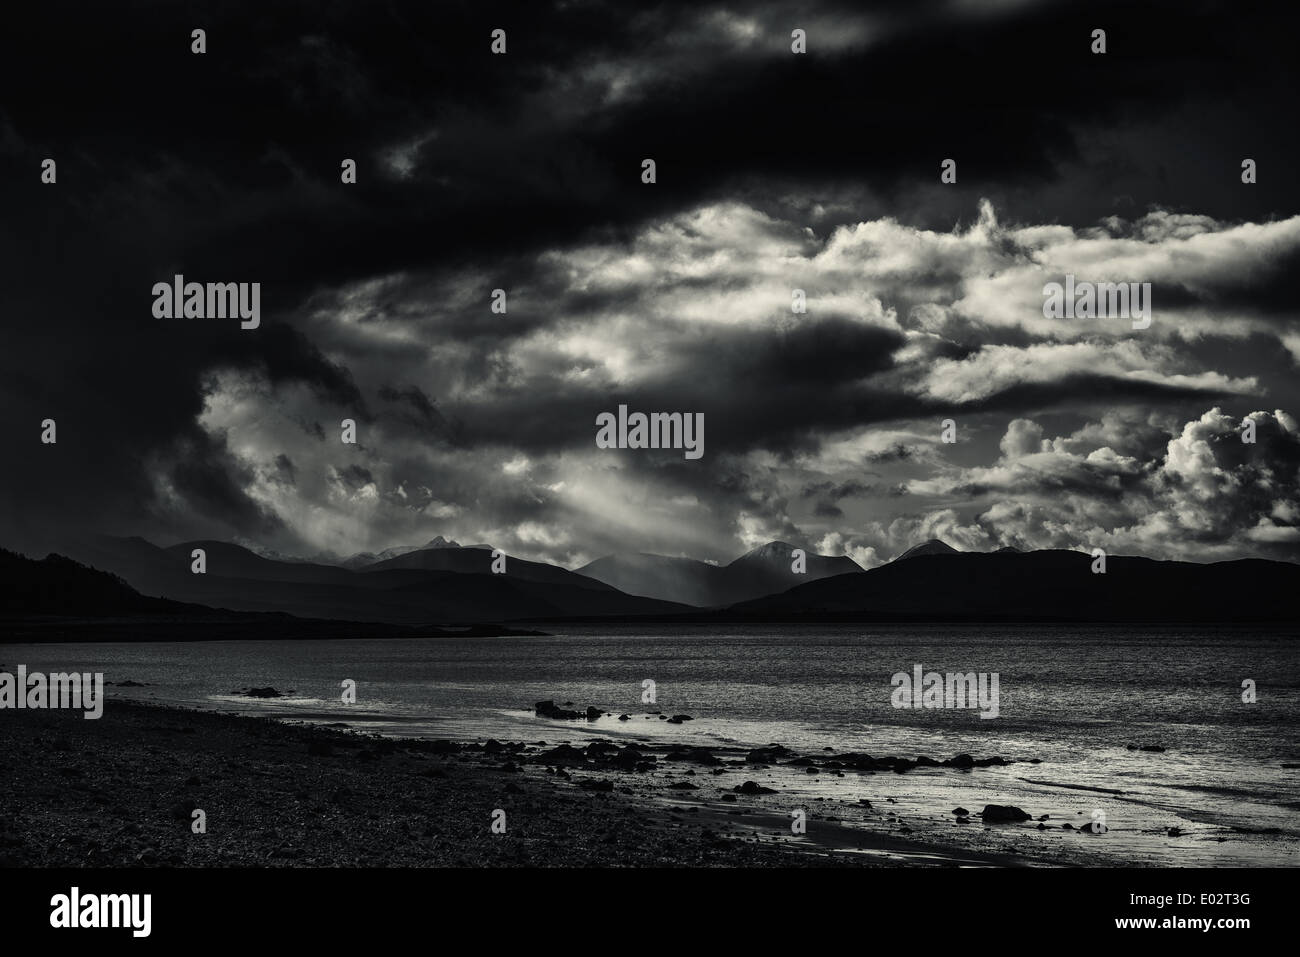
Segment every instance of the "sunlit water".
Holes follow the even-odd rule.
[[[1300,654],[1295,632],[1238,628],[990,626],[828,626],[774,627],[546,626],[553,636],[411,640],[272,641],[120,644],[0,645],[0,660],[8,669],[102,671],[107,682],[136,681],[146,687],[108,689],[114,695],[223,710],[329,722],[404,736],[578,743],[596,737],[749,747],[777,743],[814,758],[826,749],[942,759],[961,753],[1043,761],[963,773],[947,770],[839,778],[780,769],[766,774],[787,795],[848,801],[896,799],[899,812],[946,824],[951,808],[1008,802],[1051,817],[1049,833],[1025,827],[989,838],[987,846],[1025,845],[1128,862],[1204,864],[1300,864],[1300,772],[1281,765],[1300,761]],[[999,673],[1000,714],[983,720],[976,710],[900,709],[891,705],[891,676],[920,664],[926,671]],[[632,716],[566,723],[536,718],[530,706],[543,698]],[[1060,822],[1084,823],[1101,810],[1111,831],[1099,840],[1059,833]],[[252,700],[234,693],[245,686],[268,686],[295,693],[288,699]],[[691,714],[692,722],[672,726],[649,711]],[[356,681],[357,704],[341,702],[343,680]],[[1243,679],[1257,682],[1257,702],[1243,703]],[[1060,783],[1122,791],[1122,795],[1062,789]],[[644,679],[655,681],[656,703],[642,703]],[[1147,743],[1165,747],[1163,754],[1128,750]],[[1186,835],[1166,837],[1172,825]]]

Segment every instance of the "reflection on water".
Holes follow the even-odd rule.
[[[928,770],[902,775],[807,775],[784,786],[799,799],[891,796],[916,816],[943,815],[959,804],[1014,803],[1056,822],[1084,820],[1095,809],[1105,809],[1111,830],[1100,853],[1179,863],[1298,863],[1300,790],[1295,771],[1280,766],[1299,760],[1300,661],[1295,634],[1236,629],[1005,626],[702,628],[572,627],[550,637],[1,646],[0,661],[42,670],[103,671],[108,682],[145,682],[145,687],[109,688],[111,694],[225,710],[351,725],[403,736],[560,741],[602,737],[741,747],[778,743],[812,756],[825,749],[946,758],[962,752],[1042,762],[966,772]],[[1000,674],[1000,717],[982,721],[974,710],[901,710],[892,706],[890,676],[918,664],[928,671],[993,672]],[[612,712],[594,723],[538,720],[530,706],[543,698]],[[245,699],[239,689],[269,685],[294,694],[280,699]],[[1242,703],[1241,681],[1257,681],[1258,702]],[[695,720],[671,726],[652,711],[690,714]],[[357,704],[343,704],[341,682],[356,680]],[[656,681],[656,703],[642,703],[642,680]],[[1059,839],[1059,835],[1023,830],[1019,840]],[[1064,789],[1061,784],[1123,791],[1120,795]],[[1132,744],[1164,747],[1164,752],[1130,751]],[[1161,837],[1176,824],[1187,837]]]

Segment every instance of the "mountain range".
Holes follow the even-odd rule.
[[[143,594],[242,612],[282,612],[306,618],[411,624],[456,623],[568,617],[662,615],[690,610],[683,605],[625,594],[601,582],[552,565],[507,557],[505,574],[492,574],[492,552],[485,547],[462,547],[442,542],[355,567],[304,561],[286,561],[263,557],[240,545],[216,541],[193,541],[162,548],[140,538],[97,536],[71,546],[70,556],[92,567],[113,573]],[[205,552],[206,571],[201,575],[191,572],[193,550]]]
[[[701,607],[726,606],[782,591],[800,583],[863,570],[852,559],[807,553],[805,558],[806,570],[798,573],[792,570],[794,546],[783,542],[772,542],[756,548],[726,565],[719,566],[688,558],[676,558],[644,553],[606,556],[577,569],[577,573],[599,580],[628,593]]]
[[[1032,621],[1082,622],[1155,621],[1212,622],[1300,621],[1300,564],[1250,559],[1203,564],[1123,556],[1107,556],[1104,573],[1093,572],[1094,558],[1088,553],[1063,550],[1018,551],[1004,548],[992,553],[959,552],[939,542],[940,547],[915,548],[894,561],[859,574],[842,575],[802,584],[781,593],[736,604],[721,614],[732,620],[795,621]]]
[[[0,641],[29,642],[58,641],[136,641],[298,639],[423,637],[432,635],[485,636],[540,633],[496,625],[480,624],[444,629],[434,627],[298,617],[280,612],[240,612],[142,595],[119,577],[54,553],[39,561],[0,548]]]
[[[1300,592],[1300,564],[1250,559],[1203,564],[1109,555],[1104,574],[1095,574],[1092,555],[1065,550],[960,552],[937,540],[917,545],[889,563],[865,571],[849,559],[807,554],[805,576],[791,571],[793,546],[779,541],[760,546],[725,566],[654,555],[611,556],[575,570],[509,557],[504,575],[491,573],[492,551],[488,546],[463,547],[440,538],[418,548],[392,550],[346,564],[275,560],[229,542],[195,541],[162,548],[140,538],[98,537],[72,548],[76,561],[54,554],[40,562],[0,550],[0,614],[9,617],[163,617],[242,616],[265,632],[288,620],[316,623],[304,631],[326,637],[324,624],[363,623],[404,628],[566,619],[714,621],[1051,621],[1079,623],[1113,621],[1294,622],[1300,619],[1295,598]],[[191,572],[193,550],[205,551],[206,573]]]
[[[73,558],[116,575],[143,594],[239,611],[278,612],[313,618],[402,623],[471,622],[555,618],[661,616],[685,613],[697,607],[720,607],[784,590],[798,581],[862,569],[849,559],[807,554],[807,578],[791,572],[793,546],[778,541],[755,549],[726,566],[658,556],[611,556],[577,570],[507,556],[505,574],[492,574],[493,552],[489,545],[462,546],[439,536],[422,546],[403,546],[326,561],[289,559],[228,542],[192,541],[161,548],[139,537],[94,536],[69,548]],[[190,572],[194,549],[205,551],[206,571],[201,575]]]

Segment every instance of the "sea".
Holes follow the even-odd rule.
[[[395,736],[581,744],[598,739],[745,749],[777,744],[817,760],[838,752],[935,758],[1001,756],[1015,763],[967,771],[927,767],[907,774],[805,773],[805,768],[774,768],[749,775],[795,801],[849,807],[866,801],[975,849],[1027,855],[1071,865],[1297,866],[1300,852],[1300,632],[1255,626],[855,625],[548,625],[540,636],[0,645],[5,670],[102,672],[109,683],[105,721],[116,697],[332,725]],[[917,665],[925,672],[998,675],[997,717],[982,717],[979,708],[900,708],[896,675],[912,675]],[[1010,829],[954,824],[954,809],[979,810],[987,804],[1016,805],[1036,820]],[[532,706],[542,700],[603,713],[595,721],[538,718]],[[271,699],[246,698],[243,688],[270,686],[289,695]],[[1079,830],[1095,820],[1105,833]],[[343,699],[354,682],[355,704]]]

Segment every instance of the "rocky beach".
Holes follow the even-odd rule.
[[[89,866],[110,867],[441,867],[556,866],[713,867],[1048,864],[1051,860],[992,853],[944,837],[944,832],[993,825],[999,814],[1013,827],[1028,815],[1015,809],[978,809],[935,821],[879,796],[872,777],[930,765],[958,775],[1001,760],[955,757],[945,762],[851,755],[798,756],[780,747],[743,751],[593,740],[584,747],[552,742],[462,742],[384,738],[354,730],[116,700],[102,721],[62,711],[9,712],[0,725],[6,772],[0,785],[0,864],[11,867]],[[857,802],[793,801],[779,784],[795,774],[860,775],[863,795]],[[804,813],[804,828],[793,828],[795,810]]]

